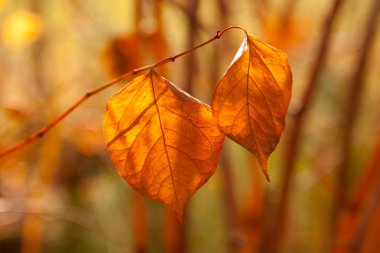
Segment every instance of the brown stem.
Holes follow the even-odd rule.
[[[297,155],[300,142],[300,138],[308,111],[313,99],[317,85],[317,80],[325,61],[328,50],[328,46],[330,39],[330,35],[333,23],[338,12],[344,1],[345,0],[335,0],[332,8],[326,19],[322,36],[319,43],[318,54],[309,79],[306,90],[301,100],[302,107],[300,109],[294,116],[294,124],[292,129],[290,130],[290,134],[285,156],[284,175],[281,188],[280,199],[274,219],[273,223],[269,229],[268,235],[265,236],[269,239],[265,245],[267,247],[266,252],[271,253],[275,253],[279,251],[280,242],[283,237],[286,219],[287,208],[290,191],[291,182],[293,174],[295,160]]]
[[[288,26],[296,8],[298,1],[296,0],[288,0],[284,11],[281,16],[282,22],[280,23],[284,26],[282,27],[286,27]]]
[[[370,227],[370,221],[374,218],[375,210],[377,207],[380,200],[380,187],[379,180],[377,180],[377,183],[375,189],[373,190],[369,200],[362,213],[359,218],[360,218],[358,224],[356,232],[353,238],[352,245],[352,253],[357,253],[362,252],[362,248],[365,237],[369,227]]]
[[[22,140],[10,147],[0,152],[0,158],[10,154],[19,149],[43,137],[48,131],[54,127],[64,119],[72,112],[80,106],[84,102],[89,98],[96,94],[101,92],[106,89],[134,75],[140,74],[140,73],[163,65],[170,62],[174,62],[178,58],[188,54],[193,51],[210,43],[215,40],[220,38],[226,31],[233,29],[238,29],[243,31],[247,34],[247,31],[241,27],[237,26],[230,26],[221,31],[218,31],[215,36],[204,42],[180,53],[171,57],[166,58],[153,64],[138,68],[128,72],[116,78],[110,82],[92,91],[88,92],[84,95],[76,102],[53,121],[30,135],[26,138]]]
[[[380,135],[379,135],[373,152],[368,162],[364,167],[362,175],[357,185],[354,187],[355,191],[349,205],[347,206],[356,207],[353,209],[357,210],[356,206],[357,207],[362,206],[364,201],[369,194],[370,191],[376,183],[376,178],[380,177],[378,176],[380,169]],[[356,212],[352,215],[356,216]]]
[[[374,193],[379,185],[380,175],[380,135],[379,135],[370,157],[362,170],[360,178],[355,186],[353,187],[354,191],[344,205],[344,207],[339,212],[338,220],[339,224],[335,224],[334,252],[349,253],[359,248],[364,238],[363,235],[366,229],[364,224],[368,218],[364,219],[363,213],[368,215],[371,213],[369,209],[373,208],[371,203],[375,197],[374,198]]]
[[[181,1],[175,0],[163,0],[164,2],[169,4],[175,7],[179,10],[181,11],[186,15],[190,14],[188,9]],[[196,18],[193,22],[193,25],[200,29],[204,30],[205,28],[203,24],[197,19]]]
[[[349,93],[343,113],[342,132],[342,164],[338,169],[338,183],[336,207],[337,211],[342,207],[345,202],[349,168],[353,137],[353,132],[355,121],[359,107],[363,89],[363,79],[365,71],[366,63],[374,37],[377,24],[376,20],[380,6],[380,1],[376,0],[368,20],[367,28],[361,52],[359,56],[357,67],[351,82]]]
[[[356,69],[349,87],[350,88],[345,107],[343,108],[342,133],[342,141],[341,145],[342,159],[342,163],[337,172],[338,179],[338,186],[337,188],[335,205],[333,211],[333,221],[335,221],[335,236],[336,238],[339,225],[339,219],[337,219],[339,215],[347,207],[347,198],[348,178],[350,166],[350,161],[352,154],[352,148],[355,122],[359,108],[363,90],[363,82],[366,64],[373,41],[374,41],[376,28],[378,23],[376,19],[377,19],[380,8],[380,1],[376,0],[368,18],[367,28],[363,43],[362,49],[360,53]],[[332,250],[333,252],[335,248],[333,244]]]
[[[220,158],[221,156],[221,169],[224,194],[223,194],[226,212],[227,227],[229,243],[229,252],[236,252],[242,245],[243,241],[241,228],[239,224],[238,214],[235,195],[233,179],[232,171],[233,171],[231,164],[230,157],[229,153],[225,152],[223,149]]]
[[[149,245],[148,238],[147,225],[146,208],[145,197],[135,192],[133,194],[133,213],[132,211],[133,217],[132,221],[133,227],[133,233],[134,243],[133,252],[136,253],[145,253],[149,252]]]
[[[197,32],[197,28],[195,24],[198,19],[197,18],[197,13],[199,2],[199,0],[193,0],[195,1],[190,1],[190,5],[188,13],[188,26],[189,30],[188,35],[188,39],[187,46],[192,48],[195,44],[196,36]],[[197,73],[196,64],[196,60],[195,55],[191,54],[188,58],[187,66],[186,70],[187,69],[185,81],[184,90],[191,94],[193,93],[193,87],[194,75],[195,77]]]
[[[165,215],[165,225],[163,238],[163,242],[164,252],[167,253],[184,253],[188,252],[186,245],[186,229],[187,227],[179,223],[177,217],[175,217],[174,213],[168,210],[166,210]],[[185,210],[185,217],[186,215],[186,208]]]

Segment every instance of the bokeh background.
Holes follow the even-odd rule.
[[[377,236],[380,228],[380,88],[379,84],[380,46],[377,12],[379,0],[233,0],[112,0],[0,0],[0,146],[2,150],[27,136],[53,120],[88,91],[97,88],[123,73],[181,52],[214,36],[217,31],[232,25],[241,26],[263,41],[287,52],[293,73],[293,95],[287,119],[287,127],[276,150],[269,159],[270,183],[266,182],[254,157],[241,147],[228,139],[225,143],[218,170],[205,186],[188,203],[186,226],[182,228],[172,215],[157,203],[137,195],[117,174],[109,158],[102,135],[101,122],[107,100],[127,82],[120,83],[89,99],[40,140],[0,159],[0,253],[85,252],[192,252],[199,253],[260,252],[265,253],[302,252],[380,252]],[[223,75],[244,37],[240,30],[230,30],[221,39],[156,70],[164,76],[202,101],[209,103],[215,83]]]

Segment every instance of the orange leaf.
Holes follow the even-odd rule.
[[[247,149],[257,157],[265,175],[269,181],[267,171],[267,161],[268,157],[274,150],[278,142],[285,125],[285,118],[290,100],[291,92],[292,77],[286,54],[255,39],[253,36],[247,35],[234,59],[227,71],[217,85],[212,102],[212,107],[214,119],[226,135]]]
[[[103,129],[109,152],[118,172],[134,189],[143,194],[162,203],[170,209],[174,211],[177,217],[183,223],[183,210],[190,197],[206,182],[216,169],[219,154],[224,139],[224,135],[213,122],[212,113],[210,107],[187,94],[152,70],[148,74],[137,77],[107,102],[107,109],[103,121]]]

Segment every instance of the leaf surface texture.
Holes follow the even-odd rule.
[[[269,179],[267,172],[267,161],[268,157],[273,151],[278,143],[282,132],[285,126],[285,118],[290,100],[291,94],[292,76],[286,54],[258,40],[251,35],[247,35],[234,59],[225,74],[218,83],[214,93],[212,104],[212,108],[214,119],[221,129],[227,136],[243,146],[256,156],[266,176]]]
[[[220,151],[224,140],[224,135],[214,123],[210,107],[187,94],[159,75],[152,69],[148,74],[137,77],[108,101],[105,115],[103,119],[103,130],[111,158],[120,176],[124,178],[134,189],[144,195],[162,203],[174,212],[181,222],[184,222],[184,208],[189,199],[210,177],[214,172],[216,168]]]

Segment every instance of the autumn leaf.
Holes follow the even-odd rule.
[[[190,197],[206,182],[216,169],[218,158],[224,139],[224,135],[214,123],[210,107],[187,94],[152,70],[148,74],[137,77],[108,101],[105,115],[103,121],[103,131],[111,157],[120,176],[124,178],[134,189],[142,194],[162,203],[174,212],[179,220],[184,223],[184,208]]]
[[[257,157],[265,175],[269,181],[267,171],[267,161],[268,157],[274,150],[278,142],[285,125],[285,118],[290,100],[291,92],[292,77],[286,54],[261,42],[248,34],[227,71],[218,83],[213,96],[212,104],[212,108],[214,119],[222,131],[229,137],[247,149]]]

